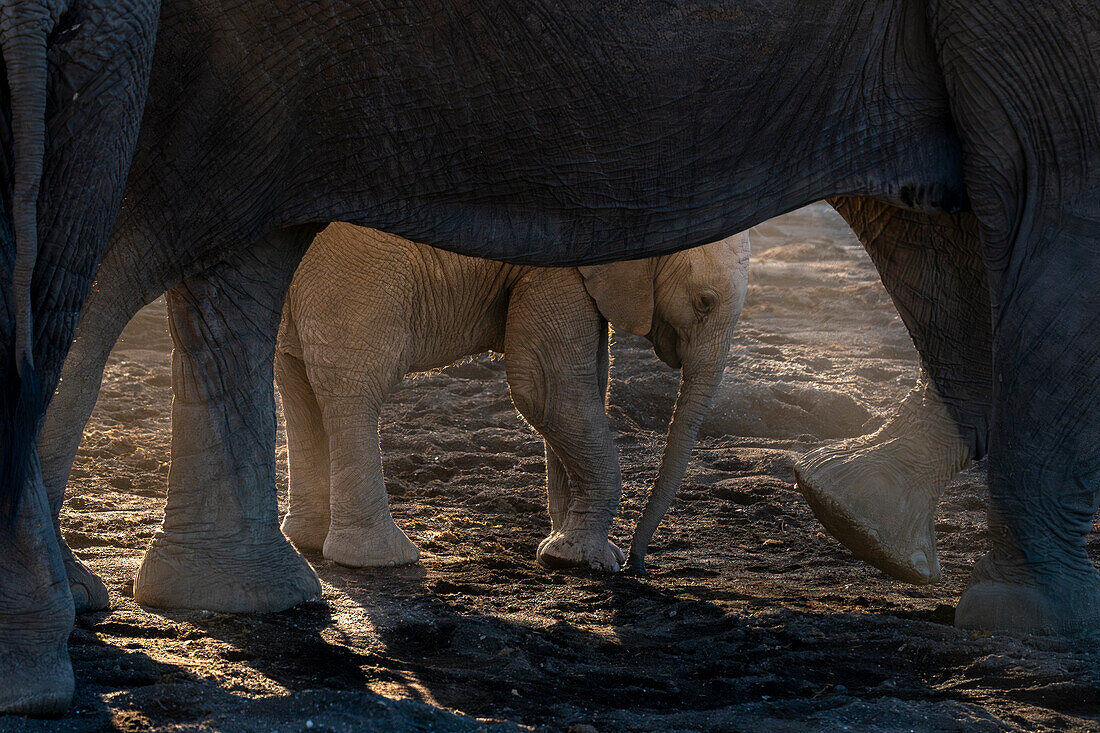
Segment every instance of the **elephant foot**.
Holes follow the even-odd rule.
[[[62,715],[70,703],[74,687],[74,678],[67,645],[74,621],[74,613],[56,531],[41,482],[30,482],[13,519],[0,515],[0,713],[49,717]]]
[[[0,555],[0,715],[9,714],[37,717],[60,717],[69,706],[74,689],[74,675],[67,648],[68,637],[73,627],[73,610],[59,558],[33,557],[27,564],[30,568],[12,565],[28,561],[17,539],[15,551],[6,556]],[[56,537],[51,530],[43,529],[41,536],[56,548]],[[36,573],[48,568],[44,576]],[[0,537],[6,531],[0,527]]]
[[[898,579],[919,585],[939,581],[940,573],[934,530],[934,514],[937,501],[947,481],[935,481],[923,471],[909,473],[910,466],[899,467],[889,454],[907,452],[905,446],[893,442],[885,446],[862,447],[850,444],[819,449],[805,455],[795,467],[796,483],[816,516],[828,532],[852,551],[856,556]]]
[[[161,532],[154,537],[134,580],[134,597],[140,604],[161,608],[195,609],[223,612],[269,612],[280,611],[320,597],[321,589],[319,580],[309,565],[276,529],[259,538],[242,534],[200,539]]]
[[[920,405],[905,404],[893,420],[873,435],[814,450],[801,457],[795,465],[796,483],[819,521],[836,538],[861,559],[900,580],[917,584],[936,583],[941,578],[934,531],[935,511],[940,497],[948,482],[970,462],[970,448],[959,438],[954,422],[940,404],[926,400]]]
[[[339,528],[331,528],[323,545],[323,553],[325,558],[341,565],[352,567],[393,567],[411,564],[419,560],[419,551],[417,547],[393,521],[389,522],[378,527],[364,528],[357,527]]]
[[[993,550],[975,565],[968,587],[961,596],[955,615],[955,626],[964,629],[1073,636],[1094,634],[1100,630],[1100,573],[1092,568],[1039,581],[1019,562],[1008,561],[1003,551]]]
[[[537,552],[537,559],[540,565],[549,569],[560,569],[578,567],[585,567],[606,572],[619,572],[627,559],[621,550],[607,539],[605,534],[588,531],[571,530],[569,531],[554,531],[540,543]]]
[[[59,543],[64,567],[73,599],[76,613],[84,612],[108,610],[110,606],[109,595],[107,588],[99,576],[94,573],[81,561],[72,552],[63,539]]]
[[[3,671],[3,683],[0,687],[0,715],[8,714],[35,717],[53,718],[62,716],[69,706],[74,690],[74,677],[66,643],[60,645],[54,644],[44,649],[17,650],[0,647],[0,667]]]
[[[288,513],[283,520],[281,527],[282,533],[287,536],[299,551],[322,552],[329,530],[330,516],[307,515],[300,513]]]

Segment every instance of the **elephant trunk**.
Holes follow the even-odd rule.
[[[681,383],[657,479],[633,535],[628,562],[629,569],[643,574],[645,556],[652,536],[673,502],[686,470],[703,420],[709,410],[725,366],[724,354],[728,354],[729,342],[728,336],[707,357],[684,362]]]

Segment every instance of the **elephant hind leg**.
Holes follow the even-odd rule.
[[[110,597],[107,588],[102,579],[83,563],[73,552],[62,537],[59,543],[63,564],[73,599],[75,609],[78,613],[82,612],[106,610],[110,608]]]
[[[123,290],[123,283],[111,281],[113,272],[105,273],[102,267],[99,276],[102,289],[91,296],[82,315],[77,337],[65,361],[61,379],[47,410],[38,440],[38,447],[45,484],[66,573],[77,612],[103,610],[109,607],[109,594],[102,580],[74,555],[61,533],[60,514],[72,465],[78,451],[84,429],[95,406],[105,368],[111,349],[128,321],[145,303],[100,295],[105,289],[113,293]]]
[[[0,715],[59,716],[68,707],[74,688],[74,676],[67,649],[67,641],[73,626],[74,608],[68,589],[44,487],[40,481],[32,481],[28,486],[12,526],[0,529],[6,541],[0,556],[0,668]]]
[[[320,596],[320,584],[314,572],[279,531],[275,481],[275,415],[272,365],[284,298],[297,263],[316,230],[305,227],[278,231],[230,255],[225,261],[171,289],[168,298],[173,354],[172,458],[164,523],[153,539],[135,579],[135,599],[155,607],[204,609],[228,612],[263,612],[281,610]]]
[[[322,551],[329,530],[330,520],[330,471],[328,439],[319,405],[302,360],[282,349],[276,352],[275,373],[285,415],[290,475],[288,509],[280,528],[299,550]]]
[[[330,454],[331,476],[331,523],[323,548],[325,558],[349,567],[390,567],[411,564],[419,559],[419,549],[393,521],[385,488],[378,433],[379,406],[372,400],[340,398],[332,399],[325,398],[322,406]]]
[[[833,202],[865,246],[914,341],[923,365],[921,382],[880,431],[871,435],[820,448],[801,457],[795,467],[797,484],[825,528],[862,559],[898,579],[919,584],[934,582],[940,577],[934,530],[935,511],[941,494],[952,477],[985,449],[992,392],[991,365],[992,343],[986,270],[981,258],[976,220],[970,215],[931,214],[903,209],[876,200],[849,198]]]

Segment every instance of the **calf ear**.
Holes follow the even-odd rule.
[[[612,325],[616,331],[645,336],[651,329],[654,307],[654,285],[652,260],[648,258],[593,266],[583,266],[578,269],[583,278],[586,290],[596,303],[600,312]]]

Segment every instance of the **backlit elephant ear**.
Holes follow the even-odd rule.
[[[584,280],[586,290],[595,301],[600,312],[618,332],[627,332],[641,336],[647,335],[651,329],[654,307],[654,288],[652,259],[641,259],[593,266],[583,266],[578,269]]]

